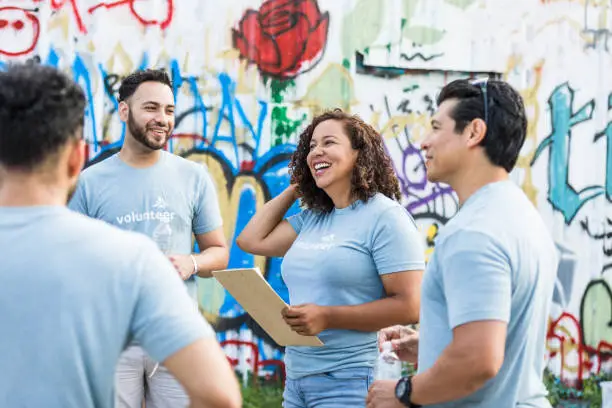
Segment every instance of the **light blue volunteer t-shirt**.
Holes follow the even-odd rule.
[[[154,243],[143,235],[124,231],[68,210],[64,207],[42,206],[38,207],[0,207],[0,246],[3,250],[0,267],[0,407],[91,408],[113,408],[115,403],[114,388],[115,368],[121,352],[133,337],[155,360],[162,361],[199,338],[215,336],[214,331],[196,311],[184,285],[171,264],[156,248]]]
[[[288,288],[291,305],[313,303],[322,306],[357,305],[378,300],[385,296],[381,275],[397,272],[424,269],[424,250],[421,237],[411,216],[400,204],[379,193],[366,202],[359,201],[348,207],[324,213],[307,210],[288,218],[298,236],[282,261],[282,276]],[[329,329],[320,333],[319,337],[325,343],[325,347],[287,347],[285,359],[287,376],[292,379],[308,375],[355,367],[372,367],[377,355],[377,333],[352,330]]]
[[[190,254],[192,250],[192,234],[203,234],[219,228],[222,223],[215,187],[205,166],[185,159],[165,151],[161,151],[160,159],[152,166],[145,168],[135,168],[127,164],[116,154],[84,170],[80,178],[77,189],[69,205],[71,209],[121,228],[142,233],[154,239],[157,243],[169,241],[169,247],[161,249],[174,254]],[[198,293],[194,276],[185,281],[191,296],[195,299]],[[170,239],[166,240],[168,230],[170,226]]]
[[[434,252],[425,273],[422,287],[419,353],[419,372],[425,371],[432,366],[452,340],[452,329],[466,323],[485,320],[500,320],[508,323],[504,362],[497,376],[487,382],[484,387],[462,400],[434,406],[459,408],[522,407],[538,408],[551,407],[546,398],[547,392],[541,380],[545,364],[546,331],[557,268],[557,253],[552,239],[540,215],[519,187],[510,180],[487,184],[467,199],[459,211],[442,229],[436,241]]]

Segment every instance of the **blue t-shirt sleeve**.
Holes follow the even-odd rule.
[[[307,215],[309,211],[310,210],[304,210],[287,218],[286,219],[290,224],[298,235],[299,235],[301,230],[304,223],[304,220]]]
[[[78,182],[74,193],[68,204],[68,208],[73,211],[78,212],[85,215],[90,215],[88,211],[85,187],[85,181],[82,177]]]
[[[151,356],[154,360],[162,362],[167,358],[179,350],[201,338],[215,336],[215,332],[199,313],[195,302],[190,298],[185,285],[168,259],[159,251],[154,243],[147,238],[143,237],[143,244],[140,253],[137,291],[134,314],[131,323],[131,330],[132,336]]]
[[[454,234],[445,241],[439,253],[444,254],[441,260],[443,286],[448,308],[448,318],[451,328],[474,321],[493,320],[508,322],[510,317],[511,305],[511,273],[509,260],[505,252],[496,241],[481,232],[463,231]]]
[[[384,274],[412,270],[422,270],[425,268],[424,257],[424,249],[422,239],[412,218],[404,208],[400,206],[395,206],[384,211],[379,217],[375,225],[372,236],[371,250],[378,274]]]
[[[206,168],[201,164],[198,186],[198,193],[194,210],[194,215],[192,223],[192,229],[195,234],[203,234],[214,230],[222,226],[222,221],[218,199],[214,184]]]

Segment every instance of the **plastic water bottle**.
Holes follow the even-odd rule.
[[[391,342],[384,342],[382,345],[382,351],[380,352],[375,365],[374,372],[374,376],[375,380],[396,380],[402,377],[402,363],[396,353],[393,351]]]
[[[158,226],[153,230],[152,238],[159,248],[164,254],[168,254],[171,249],[172,233],[172,229],[170,223],[168,219],[160,219]]]

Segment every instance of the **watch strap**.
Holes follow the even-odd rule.
[[[422,408],[422,406],[417,404],[412,403],[410,400],[412,392],[412,376],[407,376],[409,377],[403,377],[399,380],[406,383],[406,386],[403,394],[401,395],[399,399],[401,403],[405,406],[409,408]]]

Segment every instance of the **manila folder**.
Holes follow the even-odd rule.
[[[281,313],[284,308],[288,306],[263,277],[258,268],[246,268],[244,269],[229,269],[211,272],[217,281],[229,292],[251,317],[281,346],[322,346],[323,342],[317,336],[304,336],[292,331],[290,327],[284,320]]]

